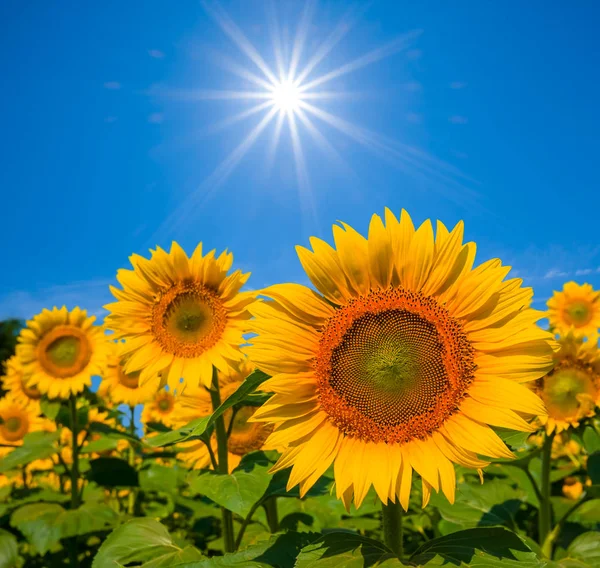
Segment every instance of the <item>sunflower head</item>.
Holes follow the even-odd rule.
[[[176,397],[170,392],[164,389],[162,389],[155,393],[153,399],[145,404],[142,412],[141,421],[145,424],[152,422],[156,422],[161,423],[167,426],[171,426],[173,419],[173,415],[176,405]]]
[[[580,497],[583,492],[583,485],[579,479],[575,477],[568,477],[564,479],[563,484],[562,491],[564,496],[568,499],[572,500],[576,500]]]
[[[131,355],[126,364],[127,372],[141,371],[141,381],[160,372],[164,381],[174,390],[179,387],[182,378],[194,385],[201,384],[210,387],[213,366],[225,372],[231,363],[243,358],[238,347],[244,342],[243,335],[247,330],[249,315],[247,308],[254,299],[254,294],[239,292],[249,276],[238,270],[229,274],[233,259],[232,254],[224,252],[216,258],[214,250],[203,256],[201,243],[189,258],[175,241],[169,254],[158,246],[149,259],[134,254],[131,258],[133,270],[118,270],[117,278],[124,289],[110,288],[118,301],[105,307],[112,313],[107,317],[107,325],[116,332],[116,337],[129,339],[124,355]]]
[[[17,402],[25,406],[30,406],[39,409],[39,402],[42,395],[40,391],[36,388],[28,385],[28,381],[29,377],[23,372],[23,369],[18,357],[14,355],[5,362],[6,368],[6,375],[0,378],[11,397]]]
[[[0,444],[4,444],[7,446],[13,446],[22,445],[24,437],[31,432],[41,430],[49,430],[53,429],[50,422],[38,416],[38,410],[31,407],[25,407],[10,396],[0,399]],[[0,448],[3,454],[10,450],[10,447]]]
[[[265,445],[286,448],[274,470],[292,466],[288,488],[298,484],[302,496],[333,463],[337,494],[348,507],[352,499],[359,507],[372,484],[383,503],[398,500],[407,509],[414,472],[421,476],[425,506],[432,490],[441,490],[453,502],[456,482],[453,463],[479,470],[489,462],[478,456],[512,457],[490,425],[531,432],[535,429],[523,418],[545,413],[541,399],[520,383],[541,377],[552,367],[553,337],[534,324],[543,315],[529,308],[533,292],[518,279],[505,280],[510,269],[495,258],[474,268],[475,244],[463,242],[463,223],[449,231],[438,221],[436,235],[429,220],[416,229],[405,210],[399,220],[387,209],[384,220],[373,215],[367,239],[345,224],[333,228],[335,247],[312,237],[312,250],[297,248],[302,265],[317,291],[295,284],[274,285],[260,292],[272,300],[253,304],[253,330],[258,334],[248,351],[255,365],[272,376],[262,387],[275,393],[249,420],[273,425],[274,429]]]
[[[581,337],[597,334],[600,327],[600,291],[594,290],[592,286],[587,284],[580,285],[572,281],[565,283],[561,292],[555,292],[548,302],[548,317],[552,330],[561,335],[565,335],[570,332],[576,337]]]
[[[110,342],[110,351],[98,392],[102,397],[106,397],[116,404],[125,404],[133,406],[147,402],[152,398],[159,388],[160,379],[158,375],[148,378],[143,384],[140,379],[140,371],[126,372],[126,346],[122,343]]]
[[[27,385],[52,398],[65,398],[83,391],[84,387],[91,385],[91,376],[100,374],[103,366],[107,347],[103,329],[99,326],[94,326],[95,317],[87,317],[86,311],[76,308],[69,312],[64,306],[60,309],[44,310],[27,323],[26,328],[20,333],[17,353],[24,372],[27,376]]]
[[[555,365],[552,370],[533,384],[533,389],[544,401],[548,414],[540,417],[541,421],[546,427],[548,435],[554,431],[559,433],[571,426],[577,427],[582,419],[594,415],[596,406],[600,401],[600,353],[597,336],[588,338],[586,341],[569,332],[559,340],[560,349],[554,354]]]

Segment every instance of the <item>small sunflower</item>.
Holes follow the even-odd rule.
[[[562,492],[565,497],[570,500],[576,500],[580,497],[584,490],[583,485],[580,480],[575,477],[566,477],[563,482]]]
[[[348,508],[352,499],[359,507],[372,484],[383,503],[398,499],[405,510],[408,506],[413,471],[421,475],[424,507],[432,490],[442,490],[450,502],[454,502],[456,478],[453,463],[478,470],[488,464],[481,456],[510,458],[514,456],[489,425],[530,432],[534,429],[522,416],[543,414],[543,402],[521,383],[544,375],[552,367],[552,336],[534,324],[543,314],[529,308],[533,290],[521,287],[521,279],[504,280],[510,269],[495,258],[474,268],[475,243],[463,244],[463,223],[459,224],[450,232],[438,221],[436,237],[430,220],[416,229],[405,210],[399,220],[386,209],[386,224],[374,214],[367,239],[345,224],[333,228],[336,249],[316,238],[310,239],[314,252],[297,246],[300,261],[319,294],[299,284],[274,285],[260,292],[273,300],[252,305],[253,329],[258,335],[247,352],[259,368],[273,376],[262,386],[275,393],[251,419],[276,425],[266,444],[270,446],[288,446],[273,471],[292,466],[288,488],[299,484],[302,496],[333,463],[336,492]]]
[[[551,329],[562,336],[570,332],[576,337],[580,337],[597,334],[600,329],[600,291],[594,290],[592,286],[587,284],[580,285],[572,281],[564,284],[562,292],[555,291],[552,297],[548,301],[548,317]]]
[[[238,466],[243,456],[249,453],[263,448],[265,442],[272,430],[272,425],[248,422],[256,411],[256,407],[248,406],[241,406],[235,413],[231,410],[226,411],[224,415],[225,424],[230,433],[228,439],[228,466],[230,473]],[[185,390],[183,394],[177,398],[177,407],[174,413],[176,427],[180,427],[196,418],[210,414],[212,410],[210,394],[205,388],[201,387],[192,391]],[[194,469],[199,469],[211,467],[210,455],[207,446],[202,442],[191,441],[180,444],[182,451],[176,456]],[[230,370],[226,373],[219,373],[218,377],[221,396],[223,402],[235,392],[243,380],[252,372],[253,368],[249,362],[245,361],[235,368]],[[217,447],[216,436],[211,437],[211,446],[216,455]]]
[[[23,371],[28,377],[28,387],[35,387],[50,398],[67,398],[72,394],[78,394],[87,386],[91,386],[91,376],[101,374],[106,350],[106,340],[103,329],[99,326],[94,326],[95,316],[87,317],[87,312],[77,307],[69,312],[64,306],[61,308],[45,309],[28,322],[26,328],[21,331],[17,352]]]
[[[157,374],[154,380],[146,381],[143,385],[140,381],[140,371],[126,372],[124,354],[126,348],[125,344],[110,342],[110,353],[108,357],[103,379],[100,384],[98,392],[100,396],[109,398],[114,403],[135,406],[138,404],[142,404],[152,399],[159,387],[159,377]]]
[[[142,411],[141,420],[143,424],[154,423],[161,423],[167,426],[171,426],[173,420],[172,416],[175,408],[176,397],[170,392],[164,389],[162,389],[155,393],[153,399],[145,403]]]
[[[39,416],[37,411],[29,407],[25,407],[15,400],[9,397],[6,397],[0,400],[0,445],[6,445],[0,448],[0,455],[4,455],[13,449],[9,446],[19,446],[23,444],[23,439],[28,433],[41,430],[46,430],[50,431],[55,429],[51,422]]]
[[[550,372],[533,384],[533,389],[544,401],[547,411],[547,415],[541,416],[540,421],[545,425],[548,435],[555,431],[559,433],[572,426],[577,427],[582,419],[595,415],[595,406],[600,404],[600,353],[597,336],[589,337],[587,342],[570,332],[559,340],[560,349],[554,356],[556,364]]]
[[[19,358],[15,355],[6,361],[6,375],[1,379],[10,396],[17,402],[27,407],[32,407],[34,410],[39,411],[39,402],[42,395],[37,388],[28,386],[26,379],[28,377],[24,374]]]
[[[239,346],[244,343],[243,334],[248,331],[249,314],[247,308],[254,299],[254,294],[239,292],[249,276],[238,270],[228,275],[234,256],[224,251],[217,259],[213,250],[203,257],[200,243],[189,259],[178,243],[173,242],[170,253],[158,247],[148,260],[136,254],[130,258],[134,270],[118,270],[117,278],[124,289],[110,288],[118,301],[105,306],[111,313],[106,320],[109,327],[116,332],[116,337],[127,339],[125,354],[131,356],[126,363],[127,373],[141,371],[142,383],[158,373],[162,374],[164,384],[168,384],[174,390],[179,387],[181,378],[192,383],[211,386],[213,366],[225,373],[232,362],[242,358]]]

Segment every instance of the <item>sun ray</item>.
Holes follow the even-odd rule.
[[[272,106],[272,100],[268,100],[264,102],[223,120],[213,124],[206,129],[208,133],[214,133],[223,130],[260,112]]]
[[[274,162],[275,158],[281,135],[281,133],[285,117],[285,113],[280,111],[278,114],[277,121],[275,127],[274,135],[269,146],[267,153],[267,163],[266,167],[268,174],[272,169]]]
[[[216,2],[209,2],[209,0],[203,0],[202,4],[206,12],[216,21],[223,31],[262,72],[271,83],[276,84],[277,79],[269,67],[256,49],[239,28]]]
[[[267,7],[269,25],[271,40],[273,47],[279,82],[285,81],[285,69],[282,48],[282,42],[279,24],[276,17],[273,1],[268,3]]]
[[[298,26],[294,43],[289,67],[287,75],[287,81],[294,82],[296,71],[302,52],[306,39],[311,17],[315,6],[315,0],[308,0],[305,5],[300,22]]]
[[[184,101],[219,100],[258,100],[270,98],[270,94],[266,91],[247,91],[225,90],[195,89],[171,89],[153,88],[150,93],[159,96],[168,97],[175,100]]]
[[[219,53],[215,53],[213,59],[219,66],[241,78],[245,79],[264,89],[272,89],[272,84],[258,76],[234,61],[226,55]]]

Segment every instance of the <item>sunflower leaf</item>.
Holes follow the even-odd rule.
[[[200,439],[204,432],[213,425],[217,418],[230,408],[242,402],[246,397],[252,393],[265,381],[271,377],[261,371],[256,370],[243,381],[235,392],[228,397],[211,415],[199,418],[178,429],[155,436],[146,440],[147,445],[154,447],[160,447],[179,443],[188,440],[193,440]]]
[[[108,458],[101,457],[90,461],[90,470],[87,475],[88,479],[106,487],[126,487],[139,486],[138,474],[136,470],[125,461],[119,458],[106,457]]]
[[[569,546],[567,551],[569,559],[581,560],[591,566],[596,566],[600,565],[600,533],[595,531],[583,533],[574,539]]]
[[[55,432],[33,432],[26,435],[23,441],[23,445],[16,448],[2,458],[0,465],[0,474],[22,466],[26,465],[35,460],[47,458],[56,453],[58,449],[54,446],[54,442],[58,439],[59,434]]]
[[[17,566],[18,550],[17,540],[15,536],[7,531],[0,529],[0,567],[8,567]]]
[[[524,542],[518,535],[503,527],[491,527],[489,528],[474,528],[461,531],[428,541],[419,548],[410,558],[412,564],[427,567],[442,566],[446,567],[457,566],[469,566],[473,568],[500,568],[512,566],[522,568],[542,568],[548,565],[547,560],[541,560]]]

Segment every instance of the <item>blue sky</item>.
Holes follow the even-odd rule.
[[[349,12],[349,2],[320,0],[309,25],[299,69],[342,21],[349,30],[311,74],[308,81],[371,53],[373,62],[323,84],[321,89],[347,95],[312,102],[356,127],[354,139],[319,119],[312,121],[338,155],[326,154],[306,129],[298,128],[307,173],[299,179],[288,125],[285,121],[275,159],[268,166],[275,121],[271,122],[233,170],[216,185],[213,173],[263,117],[259,112],[224,129],[222,122],[258,103],[245,100],[206,100],[207,91],[257,90],[255,86],[223,67],[229,59],[256,75],[262,73],[220,28],[201,1],[3,2],[0,7],[3,33],[0,39],[2,126],[2,276],[0,280],[0,317],[29,317],[43,307],[80,305],[96,314],[111,297],[107,287],[132,252],[147,254],[148,248],[178,240],[189,252],[200,239],[210,248],[233,250],[237,266],[254,273],[249,284],[255,288],[282,281],[306,281],[293,248],[315,235],[331,240],[331,224],[340,219],[365,232],[372,213],[405,207],[416,221],[437,217],[449,225],[464,218],[467,238],[478,242],[478,260],[498,256],[535,288],[538,306],[568,278],[600,286],[598,139],[600,87],[600,44],[596,30],[600,7],[597,2],[409,2],[382,0],[358,4]],[[220,4],[270,66],[276,67],[266,1],[225,0]],[[288,48],[293,43],[304,2],[277,2],[275,19]]]

